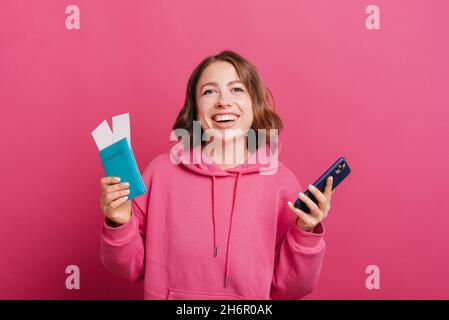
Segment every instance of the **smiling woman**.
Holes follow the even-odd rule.
[[[231,63],[223,61],[218,61],[208,66],[203,72],[198,81],[196,96],[197,96],[197,118],[202,124],[203,130],[214,129],[212,133],[216,132],[213,138],[223,139],[225,143],[231,141],[235,138],[241,137],[234,134],[225,135],[221,133],[228,132],[235,133],[239,130],[245,133],[250,128],[253,121],[253,114],[251,98],[245,85],[240,79],[238,73]],[[224,131],[224,129],[238,129]],[[220,77],[216,76],[219,73]]]
[[[330,197],[313,193],[320,202],[312,208],[310,216],[298,209],[290,208],[287,203],[296,199],[301,187],[294,174],[276,159],[279,148],[272,150],[273,133],[282,128],[282,122],[269,103],[269,95],[254,66],[241,56],[231,51],[224,51],[216,55],[207,57],[194,70],[188,82],[185,102],[172,129],[187,132],[188,144],[181,141],[169,152],[156,157],[145,169],[143,176],[148,192],[130,201],[121,200],[123,187],[104,177],[102,205],[106,218],[102,234],[101,259],[110,270],[136,282],[144,278],[145,299],[299,299],[311,292],[319,277],[325,248],[323,220],[330,206]],[[245,147],[231,162],[223,161],[234,146],[234,140]],[[245,133],[260,130],[263,138],[250,148]],[[217,141],[223,145],[223,153],[215,150],[209,155],[204,151]],[[264,166],[267,162],[260,161],[260,153],[269,158],[269,168]],[[204,133],[210,135],[209,139],[202,139]],[[196,156],[198,161],[189,161]]]
[[[266,142],[270,142],[270,129],[282,129],[282,122],[279,116],[273,110],[274,103],[270,103],[270,92],[264,85],[254,65],[239,55],[231,51],[224,51],[217,55],[206,58],[197,66],[190,77],[188,82],[185,102],[174,124],[173,129],[183,128],[193,135],[193,120],[199,120],[202,124],[202,129],[218,129],[241,128],[244,132],[250,128],[254,130],[263,129],[267,131]]]

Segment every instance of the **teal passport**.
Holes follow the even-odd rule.
[[[120,177],[122,182],[128,182],[130,193],[128,197],[128,201],[140,195],[144,194],[147,190],[140,173],[132,150],[129,146],[127,138],[124,138],[99,151],[104,171],[106,176],[111,176]]]

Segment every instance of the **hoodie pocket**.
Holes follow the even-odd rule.
[[[240,295],[224,293],[212,293],[206,292],[190,291],[175,289],[170,289],[167,300],[245,300],[245,297],[240,296]]]

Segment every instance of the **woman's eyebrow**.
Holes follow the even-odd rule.
[[[206,82],[208,83],[204,83],[200,88],[201,91],[203,87],[207,85],[216,86],[216,87],[219,86],[217,82]],[[231,85],[237,83],[243,84],[241,80],[234,80],[229,82],[228,81],[227,85]]]
[[[206,82],[208,83],[204,83],[200,88],[201,91],[203,87],[209,85],[213,86],[217,86],[219,85],[215,82]]]

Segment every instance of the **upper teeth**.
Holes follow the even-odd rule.
[[[238,117],[235,115],[230,114],[227,114],[223,115],[217,115],[214,117],[215,121],[223,121],[230,120],[234,120]]]

